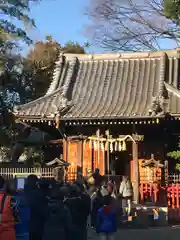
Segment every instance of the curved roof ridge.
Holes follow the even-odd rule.
[[[59,80],[59,79],[61,76],[64,63],[65,59],[64,60],[64,56],[62,52],[60,52],[56,62],[55,61],[55,66],[53,72],[52,80],[45,95],[48,95],[52,93],[56,90]]]
[[[179,98],[180,98],[180,90],[179,90],[173,86],[169,84],[166,82],[164,82],[166,89],[173,94]]]
[[[177,49],[167,50],[154,51],[140,52],[125,52],[107,53],[100,53],[90,54],[92,53],[84,54],[77,54],[65,53],[64,56],[65,56],[67,61],[70,61],[74,59],[74,57],[77,57],[80,61],[97,60],[115,60],[128,59],[155,58],[159,58],[163,56],[165,54],[167,54],[168,57],[179,57],[180,55],[180,48],[175,48]]]

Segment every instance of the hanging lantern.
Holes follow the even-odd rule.
[[[114,148],[116,152],[117,150],[118,152],[118,142],[116,140]]]
[[[119,141],[118,148],[119,151],[122,151],[122,146],[121,141]]]
[[[110,146],[110,152],[113,152],[113,143],[111,141]]]
[[[122,146],[122,151],[126,151],[126,145],[125,141],[123,141]]]

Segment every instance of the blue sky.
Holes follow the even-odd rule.
[[[76,41],[82,44],[87,42],[87,37],[86,39],[83,33],[84,25],[88,22],[88,18],[84,14],[88,1],[86,0],[67,0],[63,1],[57,0],[44,0],[39,4],[34,4],[31,11],[31,15],[36,21],[37,29],[31,32],[31,37],[35,40],[44,39],[46,35],[52,35],[53,38],[63,44],[69,40]]]
[[[67,0],[63,1],[57,0],[43,0],[40,4],[36,4],[32,6],[31,12],[31,16],[36,20],[37,29],[31,30],[30,35],[33,40],[38,40],[45,39],[45,36],[50,35],[56,40],[60,43],[63,44],[69,40],[76,41],[82,44],[89,40],[84,36],[83,31],[85,26],[88,22],[88,17],[84,15],[85,9],[87,7],[89,0]],[[161,42],[162,49],[174,48],[176,46],[171,42],[166,40]],[[102,52],[102,50],[94,46],[89,49],[90,52]],[[22,52],[28,52],[26,47],[26,51]]]

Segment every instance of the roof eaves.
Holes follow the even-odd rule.
[[[68,121],[72,121],[72,120],[76,121],[76,120],[80,121],[83,120],[81,121],[86,120],[86,121],[89,120],[118,120],[133,119],[131,120],[135,119],[133,120],[140,119],[158,119],[162,118],[161,119],[165,117],[165,115],[156,116],[158,115],[154,116],[124,116],[110,117],[106,116],[108,117],[92,117],[90,118],[86,117],[88,118],[84,117],[76,118],[73,117],[61,118],[61,120]]]
[[[51,121],[55,120],[53,116],[47,116],[43,117],[39,115],[37,116],[36,114],[35,116],[29,115],[15,114],[17,115],[14,114],[16,118],[27,120],[28,120],[32,121],[30,120],[36,121],[36,120],[40,121],[38,120],[42,121],[40,120],[45,121]]]
[[[13,114],[16,115],[18,114],[18,111],[24,111],[30,107],[35,105],[36,104],[37,104],[51,97],[61,91],[63,91],[63,89],[61,88],[56,90],[55,91],[48,95],[45,95],[35,100],[22,105],[15,105],[14,107]]]

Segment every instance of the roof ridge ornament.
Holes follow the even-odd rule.
[[[62,73],[62,70],[65,60],[64,52],[60,52],[60,53],[56,62],[55,63],[55,68],[54,68],[52,80],[48,89],[46,93],[46,95],[48,95],[55,91],[57,88],[59,81],[60,78]]]
[[[166,89],[165,88],[164,80],[165,80],[166,62],[167,55],[166,52],[162,52],[162,54],[160,60],[160,66],[159,81],[159,85],[158,94],[157,96],[152,98],[152,101],[151,106],[148,112],[150,116],[161,116],[165,114],[166,112],[166,108],[168,103],[167,102],[167,98],[165,92]]]
[[[71,104],[71,101],[68,101],[67,97],[62,93],[60,97],[58,103],[58,107],[56,104],[52,104],[52,109],[53,107],[54,111],[52,114],[55,116],[60,114],[60,112],[65,111],[67,107],[68,108]]]
[[[161,116],[165,114],[166,112],[166,108],[168,104],[167,99],[162,95],[157,95],[157,96],[152,98],[152,101],[151,106],[148,112],[149,112],[149,116]]]

